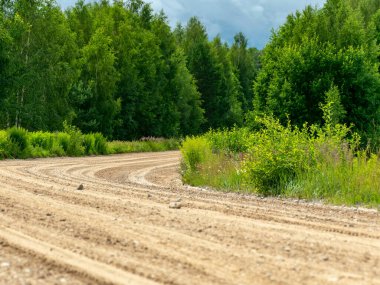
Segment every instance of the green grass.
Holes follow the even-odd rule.
[[[295,179],[288,183],[285,188],[284,192],[286,196],[312,200],[318,199],[322,199],[335,204],[357,205],[366,205],[374,207],[379,207],[380,203],[380,160],[377,155],[373,154],[369,157],[362,155],[356,157],[349,161],[343,163],[333,164],[324,163],[320,165],[314,170],[298,174]]]
[[[203,164],[199,166],[198,170],[186,173],[184,178],[184,182],[192,184],[194,186],[205,186],[205,185],[222,190],[237,192],[247,192],[248,189],[244,183],[243,177],[238,170],[240,167],[240,162],[236,160],[229,158],[222,154],[214,154],[210,159],[206,160]]]
[[[151,138],[147,140],[137,141],[113,141],[108,143],[108,153],[113,154],[129,153],[136,152],[154,152],[174,150],[178,150],[180,144],[177,139],[165,139],[159,138],[157,139]]]
[[[71,126],[65,125],[65,131],[52,133],[39,131],[37,132],[30,132],[21,128],[12,128],[5,130],[0,130],[0,159],[24,158],[34,158],[55,157],[70,156],[74,157],[78,156],[97,155],[138,152],[148,152],[174,150],[179,149],[179,141],[175,139],[149,138],[139,141],[128,142],[118,141],[108,142],[104,136],[100,133],[88,134],[82,134],[80,130]]]
[[[277,120],[269,117],[258,119],[258,123],[262,125],[260,130],[252,131],[245,129],[235,129],[228,131],[210,132],[202,136],[187,138],[183,143],[181,149],[183,156],[182,170],[184,182],[197,186],[209,186],[225,191],[248,192],[266,196],[273,196],[292,197],[310,200],[321,200],[331,203],[358,206],[380,207],[380,152],[375,153],[368,150],[362,150],[358,148],[360,141],[358,135],[350,133],[350,128],[339,124],[334,126],[327,124],[322,127],[304,125],[301,129],[290,126],[281,126]]]

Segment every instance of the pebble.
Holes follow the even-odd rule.
[[[84,190],[84,185],[82,184],[80,184],[77,189],[78,190]]]
[[[322,259],[322,261],[328,261],[329,259],[329,257],[328,256],[324,256]]]
[[[2,262],[0,265],[0,267],[5,268],[11,267],[10,266],[10,262],[4,261],[6,262]]]
[[[173,201],[175,202],[170,202],[169,207],[169,208],[174,209],[181,209],[182,206],[180,202],[177,202]]]

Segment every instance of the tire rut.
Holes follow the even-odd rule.
[[[49,276],[41,280],[37,274],[25,277],[20,273],[19,279],[46,281],[53,275],[56,281],[64,271],[68,280],[77,280],[78,284],[195,284],[380,284],[380,219],[377,211],[333,206],[280,199],[261,198],[256,196],[227,193],[185,186],[180,182],[178,173],[180,157],[178,151],[165,153],[120,155],[104,157],[70,158],[6,161],[0,162],[0,244],[7,244],[14,251],[31,253],[30,258],[53,268]],[[182,210],[168,209],[169,201],[182,198]],[[85,186],[83,191],[75,190],[81,183]]]

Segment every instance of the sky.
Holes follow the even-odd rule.
[[[185,26],[190,17],[197,16],[206,27],[209,37],[212,38],[219,34],[223,40],[231,43],[235,34],[242,31],[247,37],[251,47],[263,48],[270,38],[271,30],[276,29],[286,21],[286,17],[297,10],[301,10],[308,5],[322,7],[326,0],[146,0],[147,3],[151,3],[153,10],[159,12],[162,8],[168,17],[169,24],[174,27],[178,22]],[[56,0],[60,5],[64,9],[75,4],[76,0]]]

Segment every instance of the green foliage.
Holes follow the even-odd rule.
[[[205,111],[205,115],[206,119],[203,125],[203,130],[207,130],[211,128],[232,127],[235,123],[241,125],[243,120],[242,107],[242,95],[240,82],[234,71],[232,63],[229,54],[229,49],[227,45],[222,43],[220,37],[216,37],[212,43],[208,42],[206,30],[202,23],[196,17],[192,17],[183,31],[180,26],[174,33],[180,37],[177,39],[184,51],[187,58],[187,64],[188,68],[195,78],[197,86],[202,98],[202,106]]]
[[[380,199],[380,188],[379,177],[380,155],[360,150],[360,137],[351,131],[349,127],[339,124],[335,124],[335,113],[334,101],[330,101],[321,106],[326,122],[322,127],[315,125],[309,126],[305,124],[302,128],[294,127],[289,123],[284,127],[279,120],[268,116],[256,118],[255,125],[261,127],[252,132],[245,128],[220,131],[212,131],[200,137],[187,138],[182,146],[183,160],[183,180],[196,186],[207,185],[230,191],[253,192],[263,195],[277,195],[315,200],[323,199],[332,203],[355,205],[377,205]],[[328,98],[335,98],[336,94]]]
[[[9,138],[6,130],[0,130],[0,159],[4,159],[12,157],[11,154],[12,148],[12,144],[9,140]]]
[[[262,58],[262,69],[258,76],[254,86],[255,97],[254,102],[255,114],[272,114],[280,119],[283,124],[289,119],[300,127],[306,122],[313,124],[321,124],[324,116],[318,106],[326,101],[325,95],[334,97],[335,119],[349,125],[354,124],[354,129],[361,134],[365,141],[379,133],[380,111],[380,87],[378,47],[374,42],[374,33],[371,23],[367,23],[362,16],[362,10],[358,9],[359,5],[355,5],[343,0],[329,0],[321,10],[308,7],[303,11],[289,16],[287,21],[272,37],[271,41],[264,49]],[[364,0],[360,3],[371,1]],[[367,14],[367,20],[371,21]]]
[[[112,135],[115,126],[117,126],[117,120],[115,120],[120,111],[121,103],[115,96],[116,86],[119,76],[115,66],[115,55],[112,46],[112,41],[110,37],[106,36],[103,28],[99,28],[93,34],[89,42],[82,50],[82,55],[81,62],[83,66],[81,78],[84,83],[84,92],[79,92],[83,89],[78,89],[80,98],[77,99],[78,106],[77,117],[74,121],[77,126],[82,130],[86,132],[92,132],[99,131],[108,136]]]
[[[129,142],[125,141],[115,141],[109,142],[107,146],[109,153],[114,154],[124,153],[139,152],[154,152],[163,151],[178,150],[179,146],[179,141],[176,139],[158,139],[151,138],[141,141],[133,141]]]
[[[64,123],[64,132],[68,134],[70,138],[68,142],[66,151],[67,155],[72,156],[81,156],[85,154],[84,140],[83,136],[81,132],[77,127],[69,125],[65,122]],[[88,145],[88,149],[92,148]]]
[[[100,133],[88,134],[83,134],[75,127],[65,123],[65,132],[52,133],[46,132],[29,132],[20,128],[13,128],[5,130],[0,130],[0,159],[15,158],[32,158],[45,157],[68,156],[101,155],[120,153],[143,152],[152,152],[174,150],[178,150],[180,142],[176,139],[148,138],[140,141],[126,142],[118,141],[108,142],[104,136]]]
[[[185,171],[185,174],[183,178],[186,183],[190,183],[195,186],[202,186],[206,185],[223,190],[232,191],[246,191],[246,187],[244,179],[243,173],[237,170],[241,168],[239,160],[231,159],[231,157],[222,153],[209,155],[207,158],[206,157],[203,163],[199,163],[195,171]]]
[[[183,158],[184,162],[185,172],[195,172],[198,170],[198,166],[208,160],[212,153],[211,150],[211,146],[209,142],[206,138],[202,137],[188,137],[182,144],[181,151]]]
[[[95,154],[100,154],[104,155],[108,153],[109,153],[107,142],[106,138],[100,133],[95,133],[94,135],[93,133],[94,141],[94,150]]]
[[[372,154],[369,158],[366,154],[361,154],[354,157],[352,152],[346,149],[346,157],[342,158],[329,156],[329,158],[325,157],[325,161],[318,164],[316,168],[308,172],[299,173],[296,179],[288,183],[285,188],[284,193],[286,196],[311,200],[318,200],[322,199],[337,204],[342,204],[360,206],[366,205],[378,207],[380,200],[380,170],[380,160],[376,154]]]
[[[328,0],[322,8],[307,7],[302,11],[289,16],[285,24],[273,34],[269,43],[262,52],[249,46],[247,37],[237,32],[231,47],[218,36],[210,41],[204,26],[197,17],[192,17],[184,28],[180,24],[173,32],[164,13],[154,13],[151,5],[142,0],[114,1],[77,1],[76,5],[63,13],[54,0],[13,0],[1,2],[0,17],[0,127],[7,128],[14,126],[28,129],[54,132],[61,131],[64,120],[84,133],[100,133],[109,139],[134,140],[150,136],[167,138],[198,134],[203,131],[247,125],[257,132],[261,125],[253,118],[262,114],[276,116],[283,125],[289,120],[301,129],[305,122],[320,125],[325,121],[320,105],[331,109],[331,124],[344,123],[360,133],[364,144],[369,143],[374,150],[380,145],[380,77],[379,72],[380,16],[378,0]],[[44,144],[52,143],[55,155],[81,155],[85,153],[107,153],[106,141],[98,135],[82,136],[74,131],[68,136],[57,133],[57,141],[44,134],[38,134],[23,152],[33,151],[35,156],[46,156]],[[230,153],[236,150],[243,152],[249,147],[225,138],[226,132],[217,141],[215,133],[215,144],[227,144]],[[239,135],[237,129],[228,136]],[[12,155],[3,150],[4,156]]]
[[[345,112],[343,105],[342,107],[340,95],[338,88],[336,86],[332,86],[328,92],[326,94],[325,104],[321,104],[321,109],[323,113],[323,118],[325,122],[326,123],[334,125],[334,126],[340,123],[346,114],[346,110]]]
[[[230,49],[229,53],[231,60],[232,65],[236,74],[236,76],[241,86],[241,92],[239,100],[242,105],[243,112],[247,112],[247,111],[252,109],[253,93],[252,84],[258,73],[260,68],[260,52],[255,48],[248,48],[248,40],[243,33],[237,33],[234,38],[234,42]]]
[[[4,50],[7,54],[6,84],[6,91],[2,94],[0,110],[0,127],[16,126],[34,130],[39,129],[49,130],[58,129],[66,117],[70,115],[71,109],[68,103],[68,95],[71,85],[76,78],[76,72],[74,64],[76,47],[74,41],[74,37],[62,12],[54,1],[44,1],[40,0],[30,1],[17,0],[8,2],[7,12],[4,17],[4,26],[7,32],[7,45]]]
[[[14,127],[12,128],[7,130],[8,138],[11,144],[9,145],[11,146],[10,153],[12,157],[23,157],[23,156],[29,145],[29,142],[27,136],[27,132],[25,129],[21,128]]]
[[[248,150],[248,157],[243,166],[243,170],[249,183],[254,185],[260,193],[267,195],[269,194],[274,195],[281,194],[281,188],[284,184],[293,179],[297,171],[306,171],[311,167],[314,162],[313,151],[308,144],[308,136],[306,127],[304,130],[294,129],[289,125],[285,127],[280,124],[279,121],[269,117],[263,117],[265,118],[257,119],[259,123],[263,125],[263,129],[254,135],[250,143]]]
[[[249,141],[253,138],[251,138],[252,134],[250,133],[249,129],[245,128],[240,128],[234,127],[233,129],[229,130],[226,129],[221,131],[214,131],[212,130],[205,134],[205,138],[210,142],[213,152],[225,152],[229,154],[240,153],[246,153],[248,150]]]

